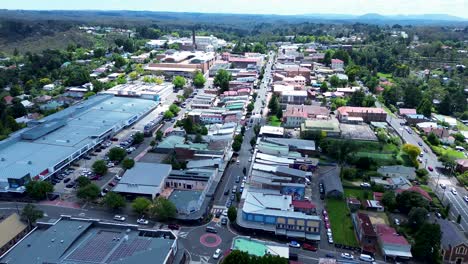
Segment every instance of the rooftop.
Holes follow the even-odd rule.
[[[277,255],[285,258],[289,258],[289,249],[287,246],[279,244],[263,241],[253,239],[249,237],[238,237],[233,240],[232,250],[238,250],[246,252],[250,255],[258,256],[260,257],[266,254]]]
[[[383,224],[377,224],[376,227],[376,231],[382,242],[387,244],[408,245],[409,245],[408,241],[404,238],[404,236],[399,235],[395,229],[387,225]]]
[[[28,174],[32,177],[42,174],[46,175],[50,172],[47,168],[53,168],[57,164],[69,157],[80,153],[81,149],[84,153],[101,136],[113,130],[117,130],[127,125],[129,121],[140,116],[155,107],[157,103],[150,100],[133,99],[106,95],[97,95],[57,113],[37,121],[40,125],[22,130],[12,135],[7,139],[0,142],[0,181],[4,181],[8,178],[21,178]]]
[[[371,221],[368,215],[363,213],[359,213],[358,211],[357,215],[358,221],[359,219],[359,224],[364,234],[364,235],[369,236],[377,236],[377,235],[374,229]]]
[[[283,136],[284,134],[284,128],[280,127],[272,126],[262,126],[259,133],[260,135],[267,134],[278,135]]]
[[[342,106],[344,107],[340,107],[336,110],[342,115],[346,115],[349,113],[370,113],[379,114],[383,114],[386,112],[381,108],[363,107],[358,107]]]
[[[440,226],[440,227],[442,234],[441,242],[443,249],[447,249],[451,247],[454,247],[458,245],[464,244],[468,246],[467,238],[463,235],[463,233],[459,231],[455,225],[449,221],[444,219],[435,219],[435,220]]]
[[[181,213],[193,212],[198,211],[200,207],[198,204],[199,199],[203,192],[202,191],[194,190],[174,190],[169,197],[169,200],[174,203],[176,207],[178,212]]]
[[[126,171],[117,185],[114,190],[116,192],[146,194],[153,196],[160,192],[163,183],[166,178],[170,173],[172,169],[171,165],[166,164],[146,163],[136,162],[134,167]]]
[[[134,225],[126,225],[106,223],[88,220],[68,218],[61,218],[55,222],[39,224],[37,228],[20,242],[8,253],[1,259],[2,263],[16,264],[37,263],[83,264],[88,263],[119,263],[123,264],[152,262],[163,263],[172,249],[176,247],[176,240],[174,235],[169,231],[151,230],[147,229],[141,230]]]
[[[3,219],[0,223],[0,249],[8,243],[27,228],[27,225],[20,220],[20,216],[18,214],[14,213]]]

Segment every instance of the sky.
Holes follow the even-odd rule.
[[[282,15],[307,14],[345,14],[360,15],[368,13],[378,13],[383,15],[410,14],[446,14],[468,18],[468,0],[71,0],[0,0],[0,9],[54,10],[134,10],[188,12],[217,13],[275,14]]]

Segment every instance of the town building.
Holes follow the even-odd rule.
[[[329,119],[325,120],[305,120],[305,121],[301,126],[301,135],[305,136],[309,134],[310,133],[321,133],[328,137],[340,137],[341,133],[341,131],[339,127],[339,122],[335,119]]]
[[[300,127],[303,122],[308,119],[329,119],[329,110],[324,107],[312,105],[289,105],[289,103],[286,107],[286,111],[283,112],[283,126],[289,128],[293,128]]]
[[[26,235],[30,229],[26,223],[22,222],[20,217],[17,213],[13,213],[8,216],[1,216],[0,221],[0,257],[5,253]]]
[[[259,135],[261,136],[274,137],[284,137],[284,128],[280,127],[272,126],[262,126],[260,129]]]
[[[377,235],[375,231],[371,221],[368,215],[363,213],[360,212],[352,214],[352,220],[353,224],[357,237],[362,249],[364,252],[375,253],[376,251],[376,246],[378,242]]]
[[[415,180],[416,178],[416,171],[414,167],[408,167],[400,165],[395,165],[391,166],[382,166],[378,168],[377,172],[383,176],[386,177],[404,177],[409,180]]]
[[[405,238],[404,236],[398,234],[396,230],[388,225],[382,224],[378,224],[375,226],[378,239],[379,246],[384,257],[385,261],[390,261],[390,259],[396,260],[397,259],[408,259],[412,258],[411,246]]]
[[[356,107],[344,106],[337,109],[337,118],[342,122],[347,122],[350,118],[354,117],[358,117],[362,118],[364,122],[386,122],[387,113],[381,108],[361,107]]]
[[[136,162],[133,168],[126,170],[121,179],[113,190],[113,191],[121,194],[132,200],[137,197],[147,197],[151,199],[157,198],[161,193],[164,188],[164,184],[172,169],[171,165],[163,164],[150,163]]]
[[[332,59],[331,62],[331,69],[333,70],[337,70],[344,69],[344,62],[342,60],[338,59]]]
[[[462,172],[460,173],[465,173],[463,172],[468,171],[468,159],[457,159],[456,162],[457,165],[456,166],[457,171]]]
[[[456,264],[467,263],[468,261],[468,241],[462,232],[451,222],[447,220],[443,219],[437,219],[435,220],[439,225],[442,233],[441,244],[442,249],[441,250],[442,259],[444,263]]]
[[[190,51],[165,51],[167,52],[156,57],[161,61],[158,63],[151,63],[146,66],[145,70],[153,72],[163,72],[166,76],[170,77],[175,76],[182,76],[188,78],[192,78],[197,70],[205,74],[215,62],[215,56],[214,52],[207,52],[207,53],[199,51],[194,52]]]
[[[15,245],[0,258],[1,263],[19,264],[32,263],[55,263],[62,264],[73,263],[77,264],[96,263],[110,264],[115,263],[127,264],[136,263],[148,263],[152,262],[166,264],[179,263],[183,253],[178,251],[177,237],[169,230],[155,230],[147,228],[141,229],[136,225],[130,224],[118,224],[92,219],[74,218],[63,215],[60,219],[48,222],[38,222],[37,227]]]
[[[0,192],[20,193],[24,192],[26,184],[31,180],[45,180],[74,161],[84,156],[97,145],[113,136],[121,130],[133,124],[157,106],[156,101],[118,97],[107,95],[96,95],[55,114],[51,115],[39,120],[29,122],[28,127],[0,142]]]
[[[127,97],[134,97],[144,99],[153,100],[161,103],[165,102],[168,97],[173,94],[174,88],[174,84],[167,82],[159,85],[157,84],[151,84],[140,82],[134,82],[115,86],[109,89],[102,92],[102,93],[107,94],[112,94],[116,96]]]

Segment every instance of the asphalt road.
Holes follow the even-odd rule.
[[[451,219],[455,221],[460,213],[462,219],[460,225],[460,226],[465,232],[468,231],[468,204],[463,200],[463,196],[468,195],[467,191],[463,188],[459,186],[457,180],[452,177],[448,177],[441,172],[438,168],[442,168],[443,166],[431,149],[412,129],[410,134],[407,128],[404,124],[405,120],[389,115],[387,117],[387,121],[392,127],[403,139],[407,143],[412,144],[427,150],[422,158],[423,163],[421,164],[426,168],[431,167],[435,170],[429,171],[430,177],[430,181],[429,185],[438,195],[442,201],[449,201],[451,205],[450,212],[452,216]],[[453,188],[457,191],[456,195],[449,191]],[[446,189],[441,189],[440,184],[446,184]],[[381,104],[377,102],[376,106],[381,107]],[[420,142],[423,146],[418,146]]]

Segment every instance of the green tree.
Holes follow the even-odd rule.
[[[95,201],[99,196],[101,192],[101,189],[96,184],[92,183],[89,184],[78,188],[77,193],[77,197],[83,200],[88,201]]]
[[[441,249],[440,245],[441,237],[442,237],[440,227],[438,224],[424,223],[419,229],[414,238],[415,242],[412,248],[413,255],[418,259],[426,263],[441,263],[441,258],[440,253]]]
[[[105,206],[112,210],[117,210],[126,206],[126,202],[125,198],[121,195],[114,192],[110,192],[108,193],[107,193],[103,200],[103,202]]]
[[[332,56],[333,54],[331,50],[327,50],[324,56],[323,63],[328,66],[332,65],[331,64],[331,62]]]
[[[453,112],[453,103],[450,94],[447,94],[440,103],[439,106],[439,113],[445,115],[451,115]]]
[[[340,80],[337,75],[332,75],[329,80],[329,81],[331,85],[331,86],[335,88],[339,86],[340,82]]]
[[[120,68],[126,64],[126,60],[121,56],[117,54],[117,55],[113,55],[114,65],[116,68]]]
[[[349,105],[352,106],[356,106],[360,107],[363,106],[364,99],[366,98],[364,91],[360,90],[355,92],[351,95],[351,96],[348,102]]]
[[[187,134],[192,134],[194,131],[194,126],[192,118],[189,117],[182,120],[183,125],[182,125]]]
[[[225,91],[229,90],[229,80],[230,82],[232,77],[231,74],[229,72],[223,69],[220,69],[216,74],[213,83],[215,87],[219,87],[219,93],[223,93]]]
[[[137,214],[142,215],[146,212],[151,205],[152,204],[150,200],[146,198],[142,197],[137,197],[132,203],[132,208]]]
[[[270,100],[268,104],[268,108],[271,114],[276,114],[280,108],[279,101],[278,102],[278,97],[275,95],[273,95],[270,99]]]
[[[92,91],[88,91],[90,92],[85,93],[83,96],[84,99],[88,99],[90,97],[95,95],[96,93]]]
[[[194,139],[194,143],[201,143],[203,142],[203,138],[201,134],[197,133]]]
[[[410,225],[417,230],[420,227],[426,222],[427,218],[428,211],[426,208],[416,207],[412,207],[408,214],[408,221],[409,225]]]
[[[119,161],[119,162],[123,160],[127,155],[127,153],[125,149],[118,147],[113,147],[115,148],[110,149],[108,153],[108,156],[111,161]]]
[[[415,192],[407,191],[403,191],[403,192],[399,194],[396,196],[396,200],[397,208],[401,213],[408,214],[413,207],[428,208],[429,208],[429,202],[420,194]]]
[[[251,113],[254,109],[254,105],[255,104],[251,103],[247,105],[247,112]]]
[[[162,140],[164,134],[163,133],[161,130],[158,130],[156,133],[155,139],[158,141]]]
[[[236,207],[232,206],[230,208],[229,206],[228,213],[228,217],[230,221],[231,222],[235,222],[235,221],[237,217],[237,211]]]
[[[159,196],[154,202],[152,206],[150,208],[150,215],[162,221],[169,220],[167,219],[172,218],[176,216],[177,210],[174,204],[169,200],[163,197]]]
[[[232,145],[232,147],[233,151],[237,152],[240,151],[241,147],[242,144],[240,142],[234,141]]]
[[[420,103],[418,107],[417,106],[417,111],[418,113],[423,115],[428,118],[432,117],[431,116],[432,110],[432,103],[429,98],[424,98]]]
[[[91,184],[91,180],[87,177],[83,176],[81,176],[76,179],[77,185],[79,187],[83,187],[87,185]]]
[[[402,151],[408,155],[410,159],[416,167],[418,165],[417,160],[417,158],[421,152],[420,148],[414,145],[410,144],[404,144],[402,148]]]
[[[176,115],[180,112],[180,108],[176,105],[175,104],[171,104],[169,108],[169,112],[170,111]]]
[[[324,81],[321,85],[320,88],[320,92],[324,93],[328,91],[328,87],[327,82]]]
[[[186,82],[185,78],[181,76],[175,76],[173,80],[173,82],[172,82],[175,87],[175,88],[179,89],[185,86]]]
[[[427,136],[427,139],[430,144],[434,146],[436,146],[440,145],[440,141],[438,137],[432,132]]]
[[[51,193],[54,191],[54,187],[50,182],[44,181],[30,181],[26,186],[26,192],[31,198],[39,200],[42,200],[46,198],[47,193]]]
[[[250,141],[250,145],[253,147],[256,145],[257,139],[256,137],[252,137]]]
[[[183,94],[184,98],[186,98],[190,97],[191,94],[192,96],[193,90],[191,87],[185,87],[183,90]]]
[[[138,77],[138,73],[135,71],[134,71],[129,74],[129,78],[133,81],[137,79]]]
[[[194,76],[193,81],[194,86],[198,88],[203,88],[205,84],[206,80],[202,73],[199,71],[197,71]]]
[[[26,222],[27,222],[30,227],[34,225],[35,225],[36,221],[44,216],[44,215],[43,211],[36,209],[36,206],[28,203],[23,208],[21,212],[21,219]]]
[[[104,175],[106,174],[108,170],[106,162],[103,160],[98,160],[93,163],[92,168],[93,172],[99,175]]]
[[[125,158],[122,162],[122,167],[125,169],[130,169],[134,167],[135,163],[135,161],[131,158]]]
[[[165,111],[163,116],[165,120],[166,119],[170,119],[174,118],[174,114],[169,110],[168,110],[166,111]]]
[[[144,140],[144,134],[141,132],[136,132],[133,136],[134,144],[139,144],[143,142]]]
[[[390,190],[391,191],[385,191],[382,197],[382,203],[388,211],[392,212],[393,211],[394,211],[397,205],[396,203],[396,199],[395,192]]]

